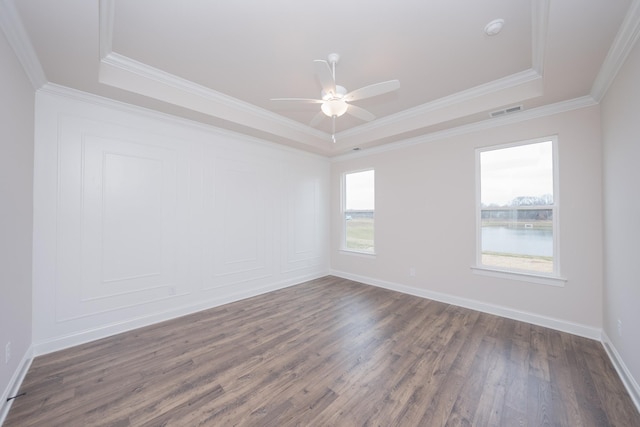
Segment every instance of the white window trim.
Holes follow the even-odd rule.
[[[350,256],[356,256],[366,258],[376,258],[377,253],[373,252],[369,252],[359,251],[351,249],[347,249],[339,248],[339,253]]]
[[[346,223],[345,219],[346,209],[346,175],[368,171],[374,171],[374,193],[375,195],[376,179],[375,167],[368,167],[366,168],[346,171],[341,174],[340,189],[341,200],[340,201],[341,234],[339,253],[351,255],[357,255],[371,258],[375,258],[376,254],[376,241],[375,234],[376,236],[375,217],[375,206],[374,209],[374,236],[373,240],[374,244],[374,249],[372,252],[350,249],[346,247]]]
[[[476,206],[475,210],[476,224],[476,255],[475,265],[470,268],[476,274],[555,286],[563,287],[568,280],[560,275],[560,239],[559,224],[560,210],[559,171],[558,140],[557,134],[552,136],[516,142],[476,148],[475,158],[476,174]],[[541,274],[530,271],[502,269],[482,264],[482,257],[481,196],[481,179],[480,156],[482,152],[544,142],[552,141],[553,169],[553,195],[554,203],[552,207],[553,213],[553,249],[554,271],[549,274]]]
[[[478,266],[472,266],[471,269],[476,274],[485,276],[515,280],[528,282],[559,287],[564,287],[568,279],[561,277],[537,274],[526,271],[508,270],[501,270],[496,267]]]

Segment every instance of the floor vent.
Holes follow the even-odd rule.
[[[522,110],[522,105],[518,105],[516,106],[508,107],[508,108],[501,110],[495,111],[490,113],[490,117],[496,117],[501,116],[507,114],[514,113]]]

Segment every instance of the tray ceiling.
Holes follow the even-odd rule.
[[[607,64],[607,54],[620,44],[620,34],[637,38],[638,0],[557,0],[459,0],[347,2],[343,1],[299,2],[288,0],[211,1],[103,0],[94,3],[83,0],[16,0],[14,20],[20,20],[44,73],[45,81],[330,156],[346,153],[356,147],[365,149],[492,119],[488,113],[515,105],[522,105],[522,112],[592,95]],[[336,119],[336,144],[331,141],[331,120],[327,118],[314,128],[308,125],[319,109],[319,104],[302,105],[270,101],[278,97],[320,98],[320,86],[314,74],[313,59],[325,59],[332,51],[341,54],[336,69],[336,82],[349,90],[392,79],[400,80],[400,90],[353,103],[372,112],[377,118],[369,123],[347,115]],[[484,25],[497,18],[505,19],[504,29],[496,36],[487,36]]]

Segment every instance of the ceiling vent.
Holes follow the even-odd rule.
[[[522,105],[518,105],[516,106],[508,107],[508,108],[501,110],[495,111],[490,113],[490,117],[492,118],[521,111],[522,109]]]

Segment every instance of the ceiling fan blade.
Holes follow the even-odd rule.
[[[374,115],[368,111],[360,107],[353,105],[349,104],[347,111],[347,113],[362,120],[367,121],[371,121],[375,119],[375,115]]]
[[[397,80],[391,80],[363,87],[355,90],[345,95],[343,99],[348,102],[354,101],[367,98],[376,96],[396,90],[400,88],[400,82]]]
[[[312,127],[314,127],[318,125],[326,116],[321,110],[320,112],[319,112],[315,115],[309,124]]]
[[[296,98],[272,98],[271,101],[286,101],[295,102],[314,103],[323,103],[324,101],[317,99]]]
[[[333,74],[327,62],[323,60],[314,60],[314,69],[321,86],[325,93],[330,94],[328,93],[335,94],[336,92],[336,86]]]

